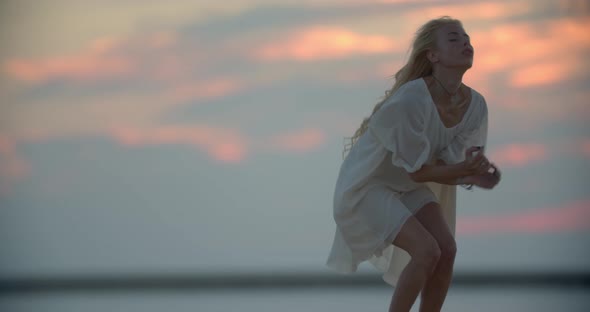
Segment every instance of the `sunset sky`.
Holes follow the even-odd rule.
[[[456,269],[590,269],[590,215],[590,104],[590,34],[590,1],[517,0],[513,1],[310,0],[158,1],[154,0],[54,1],[13,0],[0,3],[0,95],[0,276],[102,272],[123,272],[239,270],[322,270],[333,238],[332,197],[342,155],[343,139],[350,136],[394,82],[390,77],[405,63],[415,29],[431,18],[449,15],[462,21],[475,49],[474,66],[464,76],[464,82],[485,96],[489,112],[488,157],[502,169],[503,180],[493,191],[459,189]]]

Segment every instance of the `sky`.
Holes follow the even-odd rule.
[[[345,137],[350,137],[393,83],[391,76],[405,63],[414,31],[427,20],[447,14],[462,21],[475,49],[474,66],[464,75],[464,82],[485,96],[489,109],[488,158],[499,166],[504,178],[494,190],[458,190],[456,270],[589,270],[590,194],[588,188],[590,156],[589,103],[590,2],[586,1],[500,1],[313,0],[157,1],[153,0],[55,1],[11,0],[0,3],[0,95],[0,277],[126,272],[324,271],[335,228],[332,216],[332,198]]]

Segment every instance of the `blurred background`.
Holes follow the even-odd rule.
[[[582,277],[581,287],[523,287],[515,291],[501,286],[476,288],[467,282],[453,284],[443,311],[471,311],[493,303],[489,311],[583,311],[590,303],[587,278],[590,267],[590,194],[588,186],[590,157],[590,62],[590,1],[505,0],[475,1],[332,0],[238,0],[230,1],[82,0],[3,0],[0,9],[0,311],[290,311],[286,304],[294,311],[386,311],[392,291],[369,264],[363,264],[356,275],[344,278],[324,266],[336,228],[332,216],[332,194],[342,158],[343,138],[350,137],[393,83],[391,76],[405,63],[414,31],[426,21],[446,14],[461,20],[475,47],[474,65],[463,81],[486,97],[490,118],[487,154],[502,169],[503,181],[493,191],[458,189],[456,277],[491,276],[502,274],[508,278],[520,274]],[[147,284],[164,291],[151,292]]]

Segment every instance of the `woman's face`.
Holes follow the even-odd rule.
[[[438,29],[436,35],[436,46],[431,55],[431,61],[445,67],[453,67],[472,68],[474,51],[470,43],[470,39],[461,26],[457,24],[447,24]]]

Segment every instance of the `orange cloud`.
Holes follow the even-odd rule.
[[[278,135],[270,139],[270,147],[276,149],[295,152],[304,152],[315,149],[325,142],[325,134],[321,129],[313,128],[309,128],[289,133]]]
[[[519,14],[530,10],[529,7],[530,3],[513,1],[511,2],[470,2],[458,4],[454,4],[434,6],[425,6],[404,15],[407,20],[414,21],[418,20],[421,21],[446,15],[450,15],[454,18],[464,21],[473,20],[491,20]]]
[[[549,155],[547,147],[544,144],[532,143],[521,144],[515,143],[513,144],[509,144],[496,149],[490,154],[489,159],[500,166],[519,167],[542,161],[547,159]]]
[[[579,64],[576,60],[566,58],[565,59],[542,63],[538,63],[518,69],[512,72],[510,79],[510,84],[515,87],[521,88],[526,87],[532,87],[550,85],[560,81],[566,80],[571,73],[574,72]]]
[[[394,79],[391,77],[404,65],[400,59],[395,59],[397,60],[381,62],[371,66],[366,65],[350,67],[343,67],[335,69],[329,73],[329,77],[334,80],[347,83],[355,83],[360,81],[375,80],[373,79],[384,80],[388,79],[390,83],[389,88],[394,84]]]
[[[227,163],[238,163],[245,159],[247,152],[247,148],[248,140],[238,132],[234,130],[215,127],[203,126],[182,127],[176,126],[169,126],[150,129],[126,128],[116,128],[111,131],[112,136],[120,143],[127,146],[136,146],[166,144],[182,144],[193,145],[206,150],[211,157],[216,160]]]
[[[505,71],[512,72],[509,81],[514,87],[525,87],[543,85],[561,81],[570,76],[575,76],[585,73],[588,68],[585,56],[590,46],[590,38],[584,30],[590,28],[590,19],[562,18],[563,19],[537,22],[523,22],[508,24],[501,24],[488,30],[471,32],[472,42],[475,48],[474,70],[481,74],[487,74]]]
[[[467,216],[459,217],[457,221],[457,235],[467,235],[493,233],[505,233],[509,232],[518,233],[542,233],[558,231],[566,231],[585,230],[590,229],[590,200],[571,202],[560,207],[540,208],[529,209],[525,212],[511,213],[506,213],[502,215],[488,216]]]
[[[308,61],[348,57],[353,55],[364,54],[375,54],[386,53],[400,50],[400,47],[389,37],[378,35],[365,35],[341,28],[331,27],[315,27],[299,31],[285,39],[275,43],[271,43],[263,46],[255,52],[255,57],[266,61],[287,60]]]
[[[16,147],[16,142],[0,134],[0,196],[6,196],[11,192],[16,182],[20,181],[30,175],[31,169],[29,163],[22,158],[17,152]]]

